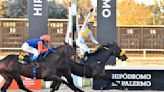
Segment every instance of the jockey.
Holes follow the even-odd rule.
[[[23,51],[25,51],[29,53],[33,54],[32,61],[36,61],[38,57],[40,54],[40,53],[44,53],[48,51],[47,44],[48,46],[48,44],[51,40],[50,36],[46,34],[47,35],[44,35],[39,38],[28,40],[24,43],[23,43],[22,47]]]
[[[80,48],[80,53],[82,57],[84,60],[85,62],[87,58],[87,56],[90,52],[90,50],[86,44],[85,41],[86,39],[90,39],[93,43],[98,44],[99,44],[94,38],[92,34],[92,29],[91,28],[93,27],[94,23],[94,19],[92,18],[90,18],[92,14],[93,10],[92,8],[90,11],[91,12],[89,12],[87,17],[79,33],[78,32],[78,37],[76,41],[77,46],[81,47]]]

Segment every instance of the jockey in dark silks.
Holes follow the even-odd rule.
[[[22,47],[23,51],[25,51],[29,53],[33,54],[32,59],[32,61],[35,63],[31,63],[33,64],[33,76],[35,80],[36,78],[36,63],[34,61],[36,61],[38,57],[41,53],[44,53],[48,51],[49,49],[47,47],[48,44],[51,40],[50,36],[46,34],[47,35],[44,35],[39,38],[28,40],[24,43],[23,43]]]
[[[28,40],[24,43],[23,43],[22,47],[23,51],[25,51],[29,53],[33,54],[32,61],[33,61],[37,60],[38,56],[42,53],[44,53],[48,51],[48,48],[46,46],[51,40],[50,36],[48,35],[44,35],[39,38]]]

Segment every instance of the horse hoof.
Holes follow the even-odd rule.
[[[105,87],[101,87],[100,89],[101,91],[106,90],[107,87],[103,86]]]
[[[86,92],[84,91],[75,91],[78,92]]]
[[[126,87],[122,87],[121,90],[127,91],[129,89]]]
[[[106,87],[101,87],[100,89],[102,92],[105,88]]]
[[[127,91],[128,91],[128,87],[127,89],[126,87],[122,90]]]

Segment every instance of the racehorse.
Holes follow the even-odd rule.
[[[121,61],[125,61],[127,58],[127,57],[124,52],[125,51],[122,51],[120,47],[115,43],[111,44],[109,44],[100,46],[95,53],[89,54],[88,57],[87,61],[83,61],[87,63],[82,64],[79,64],[72,61],[70,61],[71,72],[75,75],[79,76],[84,77],[84,76],[88,78],[99,79],[103,80],[108,81],[107,84],[100,88],[102,89],[102,90],[107,88],[109,85],[109,84],[111,81],[115,83],[120,87],[123,89],[125,89],[125,87],[122,87],[122,85],[118,83],[105,74],[105,67],[106,63],[111,56],[118,57],[116,58],[123,60]],[[60,85],[60,83],[56,81],[53,81],[52,86],[51,84],[51,89],[52,87],[54,91],[58,89]],[[59,74],[58,76],[60,76]]]
[[[75,49],[71,46],[67,44],[64,45],[60,46],[54,51],[51,51],[45,58],[38,60],[37,61],[37,62],[39,66],[36,70],[36,74],[37,74],[36,78],[39,79],[43,79],[46,81],[57,81],[61,83],[63,83],[70,87],[70,88],[76,92],[84,92],[78,88],[74,86],[72,77],[71,76],[71,69],[69,65],[69,61],[75,59],[73,58],[76,53]],[[6,92],[6,91],[10,85],[13,79],[15,79],[20,89],[24,90],[28,92],[33,92],[25,87],[21,79],[21,75],[22,75],[29,78],[33,78],[33,72],[32,74],[33,69],[32,64],[23,64],[19,62],[19,58],[18,57],[19,55],[12,54],[5,57],[5,58],[0,61],[0,73],[4,78],[6,81],[1,89],[2,92]],[[56,75],[59,74],[66,77],[68,82],[67,82]]]

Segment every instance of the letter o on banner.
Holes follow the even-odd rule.
[[[108,9],[104,9],[102,12],[102,16],[105,18],[107,18],[111,16],[111,11]]]

